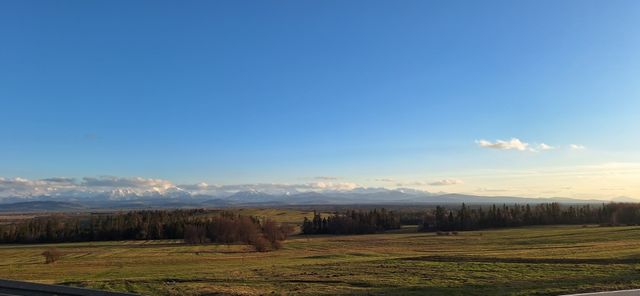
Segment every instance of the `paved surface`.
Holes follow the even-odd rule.
[[[7,280],[0,280],[0,296],[49,296],[53,295],[62,296],[131,296],[135,294],[109,292],[97,290],[70,287],[54,285],[47,285],[17,281]]]
[[[640,296],[640,289],[635,289],[633,290],[622,290],[618,291],[598,292],[590,293],[578,294],[564,295],[567,296],[618,296]]]

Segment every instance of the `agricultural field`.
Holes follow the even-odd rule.
[[[352,295],[365,294],[388,295],[554,295],[566,293],[633,288],[640,288],[640,227],[548,226],[465,232],[447,236],[417,232],[411,227],[380,234],[344,236],[294,236],[284,243],[283,249],[264,253],[253,252],[250,247],[241,245],[186,245],[176,240],[150,241],[126,241],[54,244],[64,254],[55,264],[45,264],[41,253],[53,245],[42,244],[26,245],[0,245],[0,278],[87,287],[152,295],[256,295],[273,294],[302,295]],[[279,216],[291,218],[291,212]]]

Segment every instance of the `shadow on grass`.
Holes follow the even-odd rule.
[[[501,283],[478,285],[459,285],[441,286],[425,281],[425,285],[397,286],[392,285],[383,286],[370,282],[347,281],[337,280],[319,280],[283,279],[279,281],[265,280],[257,280],[250,282],[238,279],[232,280],[227,280],[200,278],[187,279],[171,278],[148,280],[118,280],[91,282],[67,282],[62,284],[74,286],[100,288],[115,291],[124,291],[143,294],[150,293],[156,295],[185,295],[175,292],[194,284],[211,283],[212,287],[223,285],[227,287],[236,285],[243,286],[251,286],[256,289],[266,288],[268,290],[276,288],[277,293],[286,295],[294,291],[296,295],[553,295],[588,292],[640,288],[640,273],[635,270],[628,271],[605,277],[593,276],[588,276],[561,281],[551,278],[543,280],[526,280]],[[236,295],[228,292],[214,292],[210,290],[205,293],[188,295]]]
[[[449,262],[465,262],[488,263],[517,263],[540,264],[594,264],[599,265],[622,264],[636,264],[640,263],[640,260],[636,258],[507,258],[485,257],[453,256],[420,256],[416,257],[409,257],[400,259],[398,260],[411,261]]]
[[[386,284],[382,281],[372,280],[362,280],[358,278],[361,273],[349,278],[329,278],[325,277],[313,278],[260,276],[247,278],[241,277],[211,278],[207,277],[193,278],[170,277],[149,279],[127,279],[100,281],[82,281],[61,283],[68,285],[138,293],[145,295],[233,295],[233,287],[250,287],[255,290],[273,291],[277,294],[316,295],[552,295],[625,289],[640,288],[640,272],[635,264],[640,262],[636,259],[559,259],[537,258],[485,258],[453,256],[422,256],[417,257],[393,259],[392,261],[404,261],[408,260],[442,262],[470,262],[524,264],[629,264],[623,270],[609,275],[588,275],[565,278],[558,277],[551,273],[544,274],[542,278],[529,279],[523,278],[507,281],[497,276],[493,278],[484,278],[482,282],[465,284],[466,280],[463,272],[451,282],[439,282],[438,277],[420,282]],[[377,275],[381,278],[386,276],[395,277],[402,275],[393,270],[387,270]],[[180,293],[181,290],[199,289],[205,287],[209,291],[205,293]],[[586,268],[585,273],[590,272]]]
[[[640,288],[640,273],[634,270],[609,277],[583,277],[574,279],[567,281],[560,281],[552,279],[544,280],[520,281],[515,281],[507,283],[501,283],[481,285],[437,286],[413,286],[399,287],[395,286],[370,288],[361,292],[345,291],[345,293],[332,293],[335,295],[555,295],[592,292],[597,292]]]

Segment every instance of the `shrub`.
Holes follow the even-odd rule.
[[[251,239],[249,243],[254,247],[256,251],[261,252],[266,252],[270,250],[269,246],[273,245],[265,237],[260,235],[255,237]]]
[[[287,239],[290,233],[293,232],[293,227],[287,224],[283,224],[279,225],[275,222],[271,220],[267,220],[262,227],[262,231],[266,239],[270,242],[273,249],[280,249],[282,245],[281,242]]]
[[[50,249],[45,250],[41,255],[45,257],[45,263],[48,264],[53,263],[59,260],[59,259],[62,255],[62,253],[58,250],[54,248],[48,248]]]

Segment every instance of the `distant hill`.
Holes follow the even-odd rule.
[[[64,211],[83,210],[87,208],[80,204],[76,203],[57,201],[28,201],[26,202],[20,202],[0,205],[0,212],[35,212],[58,211]]]

